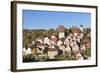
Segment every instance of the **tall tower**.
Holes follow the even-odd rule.
[[[80,29],[82,33],[84,29],[82,24],[81,23],[80,28]]]
[[[65,38],[65,29],[63,25],[59,25],[58,28],[59,34],[59,38]]]

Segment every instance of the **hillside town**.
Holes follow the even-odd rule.
[[[23,62],[36,62],[51,61],[56,61],[71,60],[87,60],[91,58],[91,33],[90,29],[87,29],[82,26],[84,25],[80,25],[79,29],[78,27],[73,27],[70,29],[68,29],[69,33],[68,31],[67,36],[65,32],[66,32],[66,27],[63,26],[65,25],[59,25],[56,30],[59,33],[49,35],[48,37],[48,35],[45,30],[45,34],[46,33],[42,38],[40,37],[35,37],[35,39],[33,39],[29,42],[31,43],[26,44],[28,45],[27,48],[24,44],[23,47]]]

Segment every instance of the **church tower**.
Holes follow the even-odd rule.
[[[63,25],[59,25],[58,27],[59,35],[60,40],[61,38],[65,38],[65,29]]]
[[[80,28],[80,29],[82,33],[84,29],[82,24],[81,23]]]

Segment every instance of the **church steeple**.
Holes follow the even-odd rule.
[[[81,32],[83,32],[83,25],[81,23],[80,28]]]
[[[65,27],[63,25],[59,25],[58,28],[59,34],[59,38],[65,38]]]

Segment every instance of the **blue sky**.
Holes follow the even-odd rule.
[[[56,29],[59,25],[63,25],[67,28],[69,28],[73,26],[77,26],[78,28],[81,24],[85,27],[90,27],[91,23],[91,14],[89,13],[84,13],[80,12],[82,13],[78,12],[62,12],[58,11],[60,12],[52,11],[44,11],[30,10],[23,10],[23,17],[22,15],[23,19],[23,28],[26,29],[50,29],[51,28]]]

